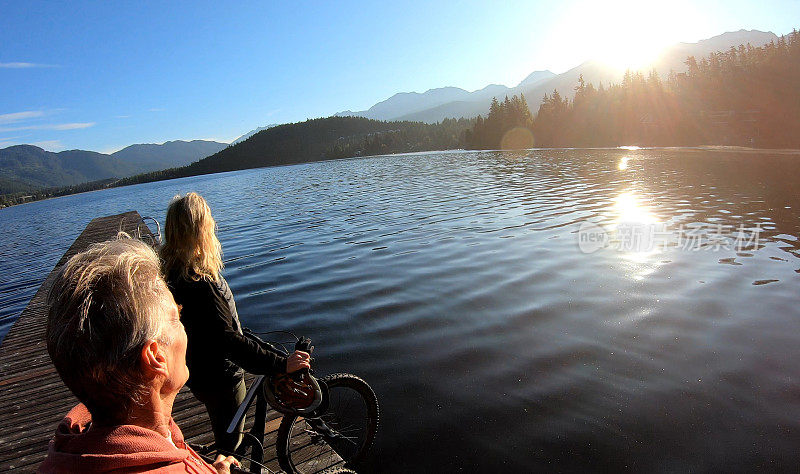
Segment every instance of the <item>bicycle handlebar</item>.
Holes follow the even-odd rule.
[[[279,347],[273,343],[265,341],[260,337],[260,334],[248,328],[243,328],[243,334],[248,338],[254,341],[266,350],[274,352],[284,357],[287,357],[291,354],[283,347]],[[289,331],[272,331],[269,333],[283,333],[288,334],[296,339],[294,350],[300,350],[308,353],[312,353],[314,349],[310,339],[305,337],[298,338],[295,334]],[[312,374],[313,370],[306,368],[287,374],[294,379],[300,379],[303,374]]]

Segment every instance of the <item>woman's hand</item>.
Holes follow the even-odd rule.
[[[287,373],[292,373],[305,368],[310,368],[310,362],[311,358],[309,353],[297,350],[287,358]]]
[[[241,463],[232,456],[218,455],[214,463],[213,462],[213,467],[217,470],[218,474],[230,474],[230,468],[232,465],[237,467],[241,467]]]

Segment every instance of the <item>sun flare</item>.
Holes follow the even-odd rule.
[[[642,70],[656,60],[669,41],[663,38],[648,37],[646,32],[638,32],[633,27],[618,32],[610,33],[606,40],[607,46],[596,56],[599,61],[611,67],[621,71],[628,70]]]
[[[622,0],[611,0],[607,2],[586,1],[575,4],[563,22],[563,26],[580,33],[572,35],[570,49],[584,51],[591,58],[621,71],[628,69],[635,70],[645,69],[656,60],[665,47],[676,42],[674,25],[685,25],[690,31],[698,20],[692,16],[695,9],[690,5],[661,2]]]
[[[617,216],[617,223],[646,225],[658,223],[658,219],[650,210],[647,206],[642,203],[633,192],[626,192],[621,194],[615,199],[613,208]]]
[[[652,264],[652,256],[660,253],[662,249],[659,243],[663,236],[665,229],[664,225],[645,203],[632,191],[621,193],[614,201],[613,210],[616,214],[616,224],[611,239],[623,253],[623,259],[637,265],[630,268],[629,274],[636,279],[642,279],[653,270],[648,265]]]

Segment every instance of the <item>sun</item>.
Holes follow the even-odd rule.
[[[655,61],[666,46],[663,41],[629,31],[627,35],[610,34],[607,38],[607,45],[598,55],[596,59],[610,67],[621,71],[630,70],[635,71],[647,68],[651,63]]]
[[[596,12],[595,21],[602,27],[595,50],[597,59],[612,67],[622,70],[628,69],[637,70],[645,67],[656,59],[665,47],[670,44],[672,33],[669,29],[663,28],[664,22],[670,22],[662,17],[670,14],[671,10],[665,8],[665,4],[643,1],[615,1],[617,2],[602,3]]]
[[[605,65],[621,71],[646,69],[656,60],[666,47],[679,41],[676,31],[683,33],[693,29],[697,19],[692,16],[695,9],[678,1],[671,2],[640,0],[610,0],[605,2],[589,1],[581,1],[573,4],[561,23],[561,27],[571,29],[568,50],[578,50],[584,53],[587,59],[593,59]]]

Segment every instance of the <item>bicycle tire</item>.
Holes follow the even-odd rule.
[[[337,466],[332,467],[319,472],[318,474],[358,474],[351,469],[345,467]]]
[[[339,373],[320,378],[328,387],[329,404],[326,411],[320,418],[337,433],[347,431],[346,439],[326,439],[312,428],[304,418],[285,414],[278,430],[276,444],[277,458],[282,469],[289,474],[306,474],[316,472],[340,462],[335,456],[342,458],[345,466],[353,466],[363,460],[373,445],[379,422],[379,408],[377,398],[373,390],[363,379],[351,374]],[[362,408],[357,402],[354,407],[352,401],[357,399],[364,403]],[[362,411],[363,418],[354,416]],[[352,440],[357,435],[357,442]]]

